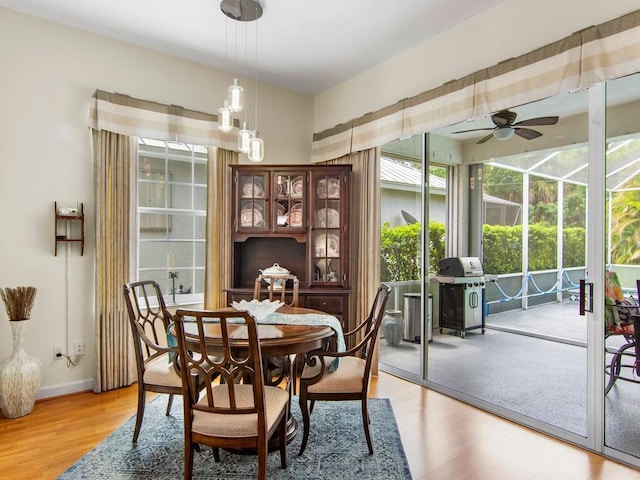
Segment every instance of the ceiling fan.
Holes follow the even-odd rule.
[[[494,127],[482,128],[452,132],[453,134],[477,131],[491,131],[491,133],[478,141],[477,144],[481,144],[489,140],[492,136],[501,141],[510,139],[514,133],[525,139],[530,140],[540,137],[542,133],[532,129],[522,127],[529,126],[554,125],[559,121],[559,116],[550,116],[533,118],[514,123],[518,113],[507,110],[503,110],[490,116],[495,126]]]

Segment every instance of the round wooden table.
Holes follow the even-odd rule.
[[[273,357],[282,357],[292,354],[302,354],[326,346],[335,332],[330,326],[312,325],[266,324],[258,323],[257,326],[263,360],[263,365],[267,365],[266,359]],[[241,350],[248,348],[247,330],[245,326],[228,324],[228,329],[233,347]],[[207,338],[207,345],[215,350],[218,346],[222,347],[221,331],[219,323],[213,322],[204,324],[205,334]],[[199,347],[197,339],[198,334],[196,323],[184,322],[185,340],[195,352]],[[325,313],[317,310],[298,307],[283,307],[278,308],[278,313],[299,315]],[[298,427],[297,422],[289,412],[288,417],[286,439],[289,444],[296,435]],[[176,335],[172,325],[169,333]],[[235,311],[231,306],[222,310]],[[189,338],[193,338],[193,342],[189,342]],[[268,450],[272,451],[272,445]]]
[[[264,324],[258,323],[257,328],[263,358],[278,357],[293,354],[305,353],[324,346],[335,333],[330,326],[310,325]],[[233,346],[242,349],[248,346],[246,327],[230,324],[228,327]],[[215,348],[217,344],[222,345],[220,325],[213,322],[204,324],[208,344]],[[323,313],[315,310],[298,307],[280,307],[277,312],[285,314],[293,314],[302,315],[312,313]],[[197,338],[197,332],[195,323],[184,323],[186,340],[190,337]],[[234,310],[229,307],[229,311]]]

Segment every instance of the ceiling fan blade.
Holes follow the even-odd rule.
[[[490,133],[490,134],[484,137],[475,144],[480,144],[484,143],[489,140],[489,139],[493,137],[493,133]]]
[[[541,117],[524,120],[516,123],[512,126],[531,126],[550,125],[554,125],[558,122],[559,118],[558,116],[548,116],[546,117]]]
[[[514,127],[515,134],[516,134],[525,139],[529,140],[537,138],[543,135],[542,134],[542,133],[532,129],[526,128]]]
[[[486,128],[482,128],[466,130],[452,132],[452,134],[465,133],[479,131],[489,131],[493,130],[498,127],[490,127]]]

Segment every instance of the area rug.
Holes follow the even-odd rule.
[[[341,480],[346,479],[412,479],[391,405],[388,399],[369,399],[370,429],[374,446],[374,455],[369,455],[362,425],[360,402],[317,402],[312,415],[309,440],[304,454],[297,457],[302,435],[302,420],[296,396],[291,409],[300,426],[297,436],[287,447],[287,468],[281,470],[279,452],[269,453],[267,475],[269,479]],[[87,479],[136,479],[173,480],[182,478],[184,449],[181,399],[175,398],[171,416],[165,416],[167,396],[160,395],[146,405],[143,424],[137,444],[132,443],[135,415],[58,478],[64,480]],[[193,479],[234,480],[255,479],[257,475],[257,457],[250,455],[236,455],[221,451],[221,463],[215,463],[210,447],[195,453]]]

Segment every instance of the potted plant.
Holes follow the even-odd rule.
[[[30,318],[37,290],[34,286],[22,287],[0,289],[0,296],[3,300],[10,323],[13,341],[13,351],[11,356],[0,364],[0,384],[2,388],[0,392],[0,406],[6,418],[16,418],[26,415],[32,411],[35,401],[35,395],[40,385],[40,364],[39,360],[26,354],[24,350],[24,334],[27,322]]]

